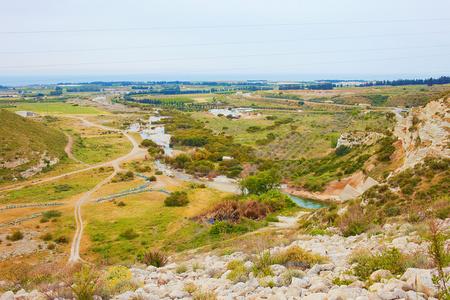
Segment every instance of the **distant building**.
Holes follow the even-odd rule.
[[[335,103],[331,100],[326,100],[328,101],[324,101],[324,103]]]
[[[15,113],[23,117],[32,117],[37,115],[36,113],[28,111],[15,111]]]
[[[241,112],[241,113],[244,112],[251,112],[256,110],[252,108],[236,108],[234,109],[233,110],[233,111],[238,113]]]
[[[233,160],[234,158],[235,157],[223,156],[222,159],[223,161],[228,160]]]
[[[230,115],[234,118],[236,118],[240,117],[241,114],[237,112],[231,110],[223,109],[211,109],[208,111],[216,116],[221,115],[226,116]]]
[[[304,112],[302,110],[298,110],[298,113]]]

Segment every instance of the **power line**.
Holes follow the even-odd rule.
[[[341,61],[327,62],[305,63],[300,64],[278,65],[266,66],[248,67],[230,68],[224,69],[194,70],[186,72],[187,71],[180,71],[163,73],[155,74],[156,75],[165,75],[176,74],[191,73],[212,72],[229,71],[244,70],[253,69],[270,68],[293,67],[305,66],[320,65],[336,64],[347,63],[352,63],[378,61],[382,61],[402,59],[422,58],[427,57],[435,57],[450,56],[450,52],[449,54],[431,55],[411,56],[407,57],[403,56],[404,57],[398,57],[384,58],[374,59],[352,60]]]
[[[427,48],[446,47],[450,46],[450,45],[437,45],[435,46],[429,46],[407,47],[388,48],[368,49],[345,50],[335,51],[323,51],[319,52],[315,51],[311,52],[299,52],[287,53],[265,54],[238,55],[226,56],[204,57],[182,58],[158,59],[141,60],[123,61],[96,62],[76,63],[50,64],[34,65],[12,66],[8,67],[0,66],[0,69],[9,69],[28,68],[51,67],[69,66],[90,65],[114,64],[129,63],[152,62],[178,61],[195,60],[217,59],[232,58],[258,57],[277,56],[299,55],[312,54],[324,54],[337,53],[360,52],[375,51],[394,50],[417,49]]]
[[[446,21],[450,20],[449,18],[438,18],[436,19],[414,19],[392,20],[361,21],[348,21],[326,22],[316,22],[294,23],[264,24],[247,24],[225,25],[210,25],[188,26],[158,27],[123,28],[95,29],[79,29],[57,30],[46,30],[24,31],[1,31],[0,34],[31,34],[54,33],[65,33],[88,32],[103,32],[126,31],[160,30],[175,30],[182,29],[186,30],[195,29],[230,28],[240,28],[263,27],[299,26],[324,25],[334,25],[357,24],[368,24],[391,23],[423,22],[436,21]]]
[[[440,32],[410,33],[398,34],[377,35],[355,36],[332,37],[324,38],[315,38],[297,39],[277,40],[255,41],[229,42],[208,43],[190,44],[166,45],[139,46],[133,47],[119,47],[103,48],[71,49],[31,51],[20,51],[0,52],[0,55],[19,54],[49,53],[79,52],[95,51],[116,50],[141,49],[164,48],[184,47],[207,46],[227,45],[246,44],[273,43],[291,42],[302,41],[312,41],[331,40],[352,39],[365,38],[388,37],[407,36],[411,36],[433,34],[443,34],[450,33],[450,31],[442,31]]]

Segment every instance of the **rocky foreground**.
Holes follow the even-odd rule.
[[[327,257],[329,262],[316,265],[299,273],[286,284],[285,274],[290,271],[281,265],[270,265],[274,275],[259,279],[251,273],[241,282],[234,283],[226,277],[231,271],[226,268],[230,261],[241,260],[247,269],[251,269],[253,265],[252,259],[256,254],[246,254],[239,252],[222,256],[203,254],[193,254],[183,261],[177,263],[173,262],[161,268],[151,266],[130,268],[134,281],[139,283],[141,287],[134,291],[129,291],[114,297],[114,299],[193,299],[193,294],[187,291],[187,286],[195,286],[197,291],[210,292],[218,298],[195,297],[194,299],[348,299],[360,300],[367,299],[407,299],[412,300],[435,299],[437,290],[432,281],[433,270],[408,268],[402,276],[393,276],[389,271],[379,270],[372,273],[369,281],[363,282],[351,273],[357,265],[349,265],[348,258],[355,249],[368,249],[374,253],[387,247],[395,247],[405,254],[416,253],[427,253],[427,244],[409,224],[384,226],[380,234],[369,236],[365,234],[345,238],[337,234],[320,236],[298,235],[290,245],[271,248],[270,254],[275,254],[288,248],[297,245],[308,251]],[[25,299],[46,299],[45,295],[36,291],[29,293],[22,290],[15,294],[10,291],[3,294],[0,300]],[[441,228],[448,230],[450,226],[450,218],[441,223]],[[180,265],[188,267],[180,273]]]

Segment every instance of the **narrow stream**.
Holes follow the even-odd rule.
[[[171,169],[163,163],[159,161],[155,161],[158,168],[166,173],[166,174],[171,175],[180,180],[201,184],[205,184],[208,187],[227,192],[239,194],[239,188],[236,180],[227,178],[224,176],[219,176],[213,181],[204,181],[195,178],[191,175]],[[165,133],[163,124],[154,126],[154,129],[151,129],[152,125],[151,122],[161,120],[161,117],[150,117],[148,125],[141,125],[137,123],[131,125],[128,132],[136,132],[140,134],[143,139],[150,139],[159,145],[164,146],[165,153],[169,156],[173,156],[173,150],[169,144],[171,135]],[[303,199],[286,193],[298,206],[310,209],[317,209],[328,206],[328,204],[318,201]]]

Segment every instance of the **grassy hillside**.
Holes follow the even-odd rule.
[[[0,161],[1,165],[0,172],[0,180],[5,181],[10,180],[14,177],[18,177],[19,173],[28,169],[39,163],[42,154],[45,152],[48,158],[60,158],[64,153],[64,148],[67,143],[67,138],[63,133],[48,127],[36,121],[29,118],[25,118],[1,108],[0,113],[1,126],[0,127]]]

